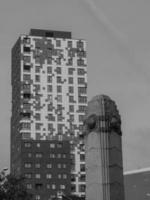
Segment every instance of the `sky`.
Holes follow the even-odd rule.
[[[31,28],[55,30],[67,31],[71,31],[73,38],[87,39],[88,67],[88,97],[89,101],[93,96],[100,94],[106,94],[116,101],[122,119],[123,145],[123,155],[124,171],[150,167],[150,84],[150,19],[150,0],[88,0],[41,0],[1,0],[0,3],[0,84],[0,161],[0,168],[9,167],[10,151],[10,128],[11,106],[11,49],[20,34],[28,34]]]

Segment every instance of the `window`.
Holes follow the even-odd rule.
[[[24,82],[25,81],[29,81],[31,78],[30,74],[24,74],[23,77]]]
[[[28,153],[27,155],[30,159],[32,157],[32,153]]]
[[[23,84],[23,89],[26,90],[30,90],[31,85],[29,84]]]
[[[26,168],[31,168],[31,163],[25,163],[24,166]]]
[[[40,63],[40,57],[36,56],[35,59],[35,63]]]
[[[62,102],[62,95],[57,95],[57,102]]]
[[[70,121],[72,121],[73,123],[74,119],[74,115],[70,115]]]
[[[85,172],[85,164],[81,164],[80,167],[81,172]]]
[[[42,153],[36,153],[35,156],[37,158],[42,158]]]
[[[53,129],[53,124],[49,123],[48,126],[48,130],[52,131]]]
[[[59,76],[57,76],[57,83],[61,83],[61,77]]]
[[[74,93],[74,88],[71,86],[69,86],[69,93]]]
[[[61,163],[57,164],[57,166],[60,170],[61,167],[61,164],[59,164]]]
[[[30,56],[24,56],[23,58],[24,62],[30,62],[30,58],[31,60]]]
[[[76,177],[75,174],[71,174],[71,182],[75,182],[76,181]]]
[[[36,47],[35,50],[35,57],[41,56],[40,55],[40,47]]]
[[[35,178],[38,179],[42,178],[41,177],[41,174],[35,174]]]
[[[40,68],[42,67],[38,66],[35,66],[35,71],[36,73],[40,73]]]
[[[86,106],[79,106],[79,112],[83,112],[83,114],[86,110]]]
[[[35,166],[35,168],[40,168],[41,167],[40,163],[36,163]]]
[[[78,84],[84,84],[85,83],[85,79],[83,78],[78,78]]]
[[[77,40],[77,48],[83,48],[84,47],[84,43],[83,42],[79,40],[78,42]]]
[[[74,96],[69,96],[69,101],[70,103],[74,103]]]
[[[62,110],[62,105],[60,104],[57,105],[57,110],[60,111]]]
[[[31,128],[31,124],[26,122],[25,122],[21,124],[21,128],[25,130],[30,130]]]
[[[52,184],[52,189],[55,190],[56,189],[56,185],[54,184]]]
[[[31,115],[31,113],[27,112],[21,112],[20,115],[22,119],[30,119]]]
[[[64,190],[66,188],[65,185],[60,185],[60,189]]]
[[[37,102],[35,105],[36,112],[37,110],[38,112],[41,108],[40,102]]]
[[[39,149],[41,145],[42,144],[38,143],[36,145]]]
[[[62,154],[62,157],[65,158],[68,156],[66,154]]]
[[[86,57],[86,52],[82,50],[81,51],[77,51],[77,56],[80,57]]]
[[[79,185],[79,192],[85,192],[85,184],[81,184],[83,185]]]
[[[79,181],[84,182],[85,182],[86,178],[85,179],[85,174],[80,174],[80,176]]]
[[[55,154],[51,153],[50,156],[50,158],[55,158]]]
[[[50,146],[50,148],[55,148],[55,144],[53,143],[51,143]]]
[[[52,164],[51,163],[47,163],[46,167],[48,168],[52,168]]]
[[[47,68],[47,72],[48,74],[52,74],[52,67],[48,66]]]
[[[68,41],[68,47],[72,48],[72,41]]]
[[[45,33],[45,37],[54,37],[54,33],[51,31],[49,31]]]
[[[47,81],[48,83],[52,83],[52,76],[47,76]]]
[[[62,92],[62,86],[57,86],[57,92],[60,93]]]
[[[58,135],[58,141],[62,141],[63,140],[63,136],[62,135]]]
[[[84,64],[84,60],[82,59],[78,59],[77,62],[78,67],[79,66],[83,66]]]
[[[71,188],[71,192],[76,192],[76,185],[73,185],[72,183]]]
[[[30,139],[31,137],[31,133],[29,132],[23,132],[22,135],[22,139]]]
[[[52,85],[48,85],[47,88],[47,90],[48,92],[52,92]]]
[[[26,92],[26,93],[23,94],[23,98],[29,100],[31,98],[31,94]]]
[[[47,189],[50,189],[50,187],[51,189],[50,184],[48,184],[46,185]]]
[[[32,184],[27,184],[26,187],[28,189],[32,189]]]
[[[41,183],[36,183],[35,185],[35,189],[38,190],[42,189],[43,184]]]
[[[35,119],[39,121],[40,119],[41,121],[41,117],[40,113],[36,113],[35,115]]]
[[[56,57],[56,61],[57,65],[61,65],[61,57],[57,58]]]
[[[68,65],[73,65],[73,60],[74,59],[70,58],[68,60]]]
[[[24,39],[23,37],[23,43],[26,44],[30,44],[30,38],[25,37]]]
[[[51,98],[53,98],[52,94],[50,95],[48,95],[48,99],[51,103],[53,99]]]
[[[58,174],[58,179],[61,179],[62,176],[60,175],[62,174]]]
[[[52,48],[47,48],[47,56],[50,57],[51,57],[53,52]]]
[[[32,106],[28,103],[23,103],[23,109],[30,109],[31,107]]]
[[[57,74],[61,74],[61,67],[57,67],[56,70]]]
[[[85,73],[84,69],[78,68],[80,69],[76,69],[78,70],[78,75],[84,75]]]
[[[35,135],[36,133],[36,140],[40,140],[41,138],[41,134],[36,132]]]
[[[80,154],[80,161],[85,161],[85,154]]]
[[[55,117],[54,118],[53,114],[48,114],[48,120],[50,121],[54,121]],[[51,126],[50,124],[49,126]]]
[[[31,66],[26,64],[25,63],[23,67],[24,71],[25,71],[29,72],[31,68]]]
[[[58,124],[58,133],[62,133],[63,131],[63,124]]]
[[[56,40],[56,47],[60,47],[61,45],[61,40]]]
[[[31,179],[32,175],[30,173],[26,173],[24,176],[26,177],[24,178]]]
[[[68,56],[71,57],[75,57],[75,50],[74,49],[70,49],[68,52]]]
[[[67,179],[67,174],[63,174],[63,179]]]
[[[40,198],[41,200],[40,195],[36,195],[35,198],[35,200],[40,200]]]
[[[40,91],[40,86],[41,85],[37,84],[35,86],[34,84],[35,90],[36,92]]]
[[[61,154],[57,154],[57,158],[61,158]]]
[[[63,164],[63,168],[66,168],[66,164]]]
[[[46,178],[49,179],[53,178],[52,177],[52,175],[50,174],[46,174]]]
[[[47,59],[47,64],[52,64],[52,58],[50,57],[48,58]]]
[[[63,118],[62,114],[58,114],[57,116],[57,120],[60,121],[64,120],[63,119]]]
[[[68,80],[68,82],[69,84],[73,84],[73,77],[69,77]]]
[[[48,111],[53,111],[53,104],[48,104]]]
[[[36,123],[35,126],[36,131],[37,130],[41,130],[41,124],[40,123]]]
[[[40,75],[35,75],[35,80],[36,82],[40,82]]]
[[[68,68],[68,73],[69,75],[73,75],[73,73],[75,69],[73,68]]]
[[[79,93],[82,94],[86,94],[86,92],[87,88],[85,87],[79,87],[78,90]]]
[[[87,103],[87,97],[85,96],[79,96],[78,100],[80,104],[81,103]]]
[[[62,143],[58,143],[57,146],[57,148],[62,148],[63,146],[63,144]]]
[[[86,116],[83,115],[79,115],[79,122],[83,122],[84,121],[84,117]]]

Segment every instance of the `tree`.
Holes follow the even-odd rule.
[[[10,175],[12,174],[5,176],[1,171],[0,176],[0,200],[30,200],[32,199],[32,195],[31,194],[27,192],[27,190],[25,186],[25,178],[21,177],[22,176],[18,176]]]

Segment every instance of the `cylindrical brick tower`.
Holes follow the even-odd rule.
[[[119,113],[116,105],[114,101],[107,96],[103,95],[98,95],[93,98],[88,104],[87,117],[85,121],[85,125],[86,129],[85,134],[86,158],[86,200],[124,200],[124,189],[123,172],[122,149],[122,143],[121,139],[122,134],[121,129],[121,121]]]

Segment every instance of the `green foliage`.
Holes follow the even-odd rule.
[[[22,177],[15,176],[10,174],[10,175],[5,176],[4,174],[0,173],[0,200],[32,200],[32,195],[28,193],[26,188],[25,185],[25,179]]]

